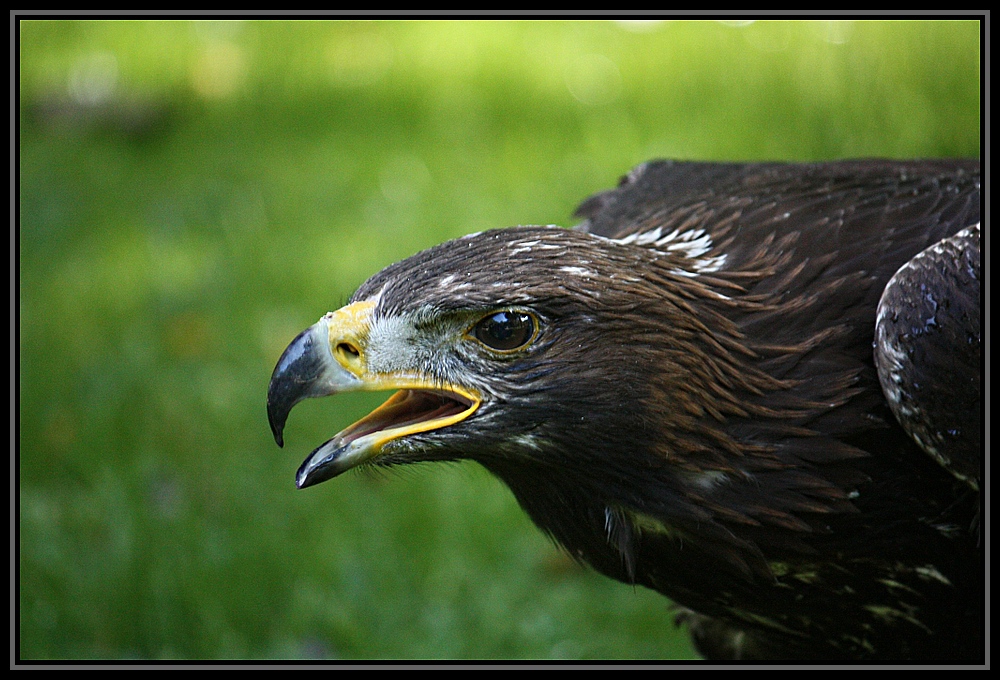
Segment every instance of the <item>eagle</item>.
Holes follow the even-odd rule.
[[[982,478],[980,161],[863,159],[810,164],[653,161],[634,168],[616,187],[583,201],[576,227],[522,226],[470,234],[418,253],[375,274],[341,307],[295,337],[274,368],[266,399],[270,425],[279,447],[291,407],[303,399],[354,390],[396,390],[382,405],[314,450],[297,471],[297,487],[309,487],[357,467],[472,459],[503,481],[532,520],[573,558],[614,579],[651,588],[672,599],[699,652],[709,659],[914,660],[974,661],[984,659],[985,577],[981,543],[980,488]]]

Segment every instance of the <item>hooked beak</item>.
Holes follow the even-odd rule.
[[[387,443],[412,434],[443,428],[468,418],[481,404],[480,396],[468,388],[440,383],[416,371],[383,373],[370,372],[366,358],[373,302],[355,302],[327,315],[298,335],[284,351],[275,368],[268,388],[267,405],[269,421],[276,443],[283,447],[283,431],[290,411],[301,400],[349,391],[399,389],[373,412],[345,429],[313,451],[300,467],[295,480],[299,488],[312,486],[377,457]]]

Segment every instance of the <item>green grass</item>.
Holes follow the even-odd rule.
[[[299,493],[293,473],[309,450],[377,404],[377,395],[319,400],[296,407],[281,451],[272,442],[263,409],[267,380],[284,345],[383,266],[448,238],[494,226],[569,223],[577,202],[648,158],[816,160],[860,156],[978,156],[980,151],[980,24],[973,22],[806,23],[662,23],[640,31],[610,22],[30,22],[20,23],[18,440],[19,656],[24,659],[551,659],[657,659],[694,657],[662,596],[597,577],[566,559],[531,525],[503,486],[473,464],[426,465],[384,474],[353,474]]]

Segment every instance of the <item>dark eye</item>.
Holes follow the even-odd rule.
[[[517,349],[525,345],[533,339],[536,329],[536,321],[532,315],[518,311],[503,311],[486,316],[476,324],[473,333],[478,340],[487,346],[495,350],[506,351]]]

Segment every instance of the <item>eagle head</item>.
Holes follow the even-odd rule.
[[[355,390],[398,390],[384,404],[316,449],[298,470],[297,486],[308,487],[362,464],[389,465],[430,460],[473,459],[498,472],[529,464],[568,478],[594,476],[595,466],[613,476],[634,476],[636,456],[648,455],[661,469],[669,463],[654,434],[665,426],[657,396],[670,387],[661,383],[680,371],[658,371],[659,381],[650,379],[651,365],[670,362],[670,356],[655,356],[654,347],[675,347],[675,356],[697,349],[684,347],[683,336],[697,337],[691,317],[681,312],[690,301],[664,299],[664,284],[685,277],[677,256],[618,243],[602,237],[554,227],[524,227],[483,232],[444,243],[387,268],[363,284],[345,307],[328,314],[294,340],[277,363],[267,397],[271,428],[279,445],[290,409],[302,399]],[[683,420],[684,411],[697,412],[699,407],[675,396],[668,422]],[[693,355],[675,357],[679,366],[697,361]],[[615,460],[620,451],[628,452],[628,460]],[[671,391],[683,396],[682,384]]]

